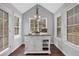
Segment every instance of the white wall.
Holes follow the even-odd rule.
[[[71,43],[68,41],[67,40],[67,13],[66,15],[67,10],[75,6],[76,5],[78,5],[74,3],[73,5],[73,3],[67,4],[69,3],[65,4],[55,13],[54,17],[54,21],[55,25],[54,28],[55,32],[54,35],[55,35],[54,39],[54,43],[65,55],[72,56],[79,56],[79,46],[75,45],[76,44]],[[61,34],[62,37],[60,38],[56,37],[56,32],[57,24],[56,26],[57,22],[57,17],[60,16],[61,15],[62,20],[61,18],[62,22],[61,31],[62,36]]]
[[[9,13],[9,31],[8,29],[9,33],[9,39],[8,37],[9,43],[9,47],[5,50],[1,52],[0,51],[0,55],[4,56],[8,55],[12,52],[23,43],[22,42],[21,35],[22,37],[21,30],[21,16],[22,16],[20,12],[14,7],[10,4],[6,3],[7,4],[3,3],[5,4],[0,4],[0,9],[1,9]],[[16,16],[20,17],[20,35],[16,36],[14,36],[14,15],[18,15]]]

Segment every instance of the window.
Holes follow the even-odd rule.
[[[68,40],[67,38],[68,41],[77,45],[79,45],[79,5],[78,5],[74,7],[68,11],[67,12],[67,32]]]
[[[47,19],[45,18],[37,20],[36,19],[30,18],[30,29],[31,33],[47,33]]]
[[[8,48],[8,13],[0,9],[0,52],[5,49]]]
[[[60,16],[58,17],[57,18],[57,37],[61,37],[61,16]]]
[[[18,35],[19,33],[19,17],[16,17],[15,15],[15,20],[14,25],[15,35]]]

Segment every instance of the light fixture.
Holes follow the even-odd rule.
[[[42,17],[39,15],[39,9],[37,4],[36,8],[34,18],[37,20],[40,18]]]

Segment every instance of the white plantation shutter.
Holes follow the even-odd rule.
[[[8,13],[0,9],[0,52],[5,49],[8,48]]]

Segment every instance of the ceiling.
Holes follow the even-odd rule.
[[[11,3],[12,5],[22,13],[26,12],[27,11],[31,8],[37,4],[37,3]],[[50,12],[54,13],[65,3],[38,3],[40,5],[49,10]]]

